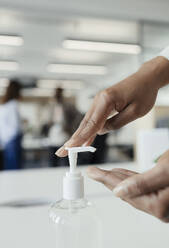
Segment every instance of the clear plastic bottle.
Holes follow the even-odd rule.
[[[102,236],[101,223],[96,213],[95,208],[91,203],[87,201],[84,197],[83,178],[79,172],[76,172],[77,152],[91,151],[92,153],[95,149],[92,147],[84,147],[78,148],[69,148],[70,172],[66,174],[66,176],[63,181],[63,199],[57,202],[51,206],[50,213],[50,218],[55,225],[56,239],[56,248],[102,248]]]

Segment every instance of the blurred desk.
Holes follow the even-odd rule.
[[[2,207],[2,203],[17,200],[28,199],[36,199],[36,198],[49,201],[60,199],[62,187],[61,188],[62,177],[65,172],[65,168],[61,168],[57,169],[37,169],[18,171],[0,172],[0,233],[0,247],[5,248],[9,248],[13,247],[20,248],[55,248],[55,235],[53,227],[50,223],[48,217],[48,212],[49,206],[43,206],[19,208]],[[114,197],[111,192],[101,185],[85,177],[86,187],[86,193],[87,197],[94,202],[96,206],[101,219],[102,219],[104,232],[104,248],[110,248],[114,247],[119,248],[157,248],[161,247],[165,248],[169,248],[169,224],[165,224],[152,217],[133,208],[121,200]],[[125,167],[136,171],[137,168],[134,163],[126,164],[116,164],[116,167]],[[106,165],[104,168],[110,169],[115,167],[114,165]],[[84,172],[86,167],[81,167]]]

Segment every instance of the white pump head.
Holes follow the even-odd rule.
[[[66,148],[64,149],[68,150],[68,154],[70,166],[70,171],[66,173],[66,175],[63,180],[63,198],[68,200],[72,200],[79,199],[84,197],[84,182],[83,177],[80,172],[78,172],[76,171],[77,163],[77,154],[80,152],[95,152],[96,148],[89,146],[84,146],[82,147],[78,147]]]

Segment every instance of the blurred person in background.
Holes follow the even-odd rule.
[[[49,136],[51,141],[53,145],[51,148],[50,156],[51,166],[61,166],[68,165],[68,158],[61,159],[54,155],[56,149],[63,145],[66,140],[71,137],[79,125],[84,116],[76,107],[77,106],[64,97],[64,90],[61,88],[57,88],[55,93],[53,106],[51,108],[51,119],[50,123],[53,123],[49,131]],[[105,162],[106,155],[107,151],[107,146],[106,141],[108,133],[101,136],[97,136],[92,144],[98,149],[95,153],[91,153],[85,154],[83,153],[79,154],[78,163],[79,165],[86,164],[97,164]]]
[[[20,98],[21,84],[17,81],[19,80],[12,79],[14,80],[10,80],[8,87],[7,86],[6,92],[2,100],[2,104],[0,107],[0,143],[3,150],[3,169],[8,170],[21,168],[21,142],[22,138],[21,121],[18,108],[18,102]]]
[[[68,158],[61,159],[54,155],[56,149],[63,145],[66,140],[70,138],[75,131],[79,125],[84,116],[77,108],[74,102],[64,97],[64,90],[61,88],[57,88],[55,93],[54,100],[51,104],[50,111],[49,126],[50,124],[48,135],[50,139],[50,142],[52,145],[50,149],[50,159],[52,167],[59,166],[63,166],[68,165]],[[89,164],[97,164],[105,162],[107,151],[107,145],[106,140],[108,134],[101,136],[97,136],[92,144],[98,149],[95,153],[83,153],[79,154],[78,161],[78,165]],[[44,128],[46,129],[47,124]]]
[[[77,128],[83,117],[83,114],[81,114],[73,103],[67,100],[64,96],[64,90],[61,88],[57,88],[55,94],[54,98],[55,102],[55,105],[52,111],[52,119],[54,123],[60,123],[62,127],[62,130],[65,132],[66,136],[70,137],[75,131]]]
[[[55,92],[54,98],[52,102],[50,107],[49,128],[48,136],[49,136],[51,144],[52,144],[51,148],[50,157],[51,165],[54,166],[59,166],[68,165],[68,161],[67,158],[63,159],[58,158],[54,155],[55,149],[57,149],[62,145],[63,145],[66,140],[71,137],[71,136],[77,128],[83,117],[83,114],[80,113],[74,104],[64,97],[64,90],[61,88],[57,88]],[[46,124],[45,127],[47,126]]]

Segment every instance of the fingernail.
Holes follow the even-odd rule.
[[[62,156],[64,151],[65,151],[65,149],[63,145],[62,147],[58,149],[55,153],[55,155],[60,156]]]
[[[98,168],[94,167],[90,167],[88,168],[87,169],[87,175],[91,178],[95,180],[98,180],[101,176],[102,178],[103,173],[102,175],[102,170]]]
[[[113,194],[117,197],[123,197],[128,195],[129,194],[128,187],[128,183],[121,183],[121,185],[115,187],[113,191]]]

